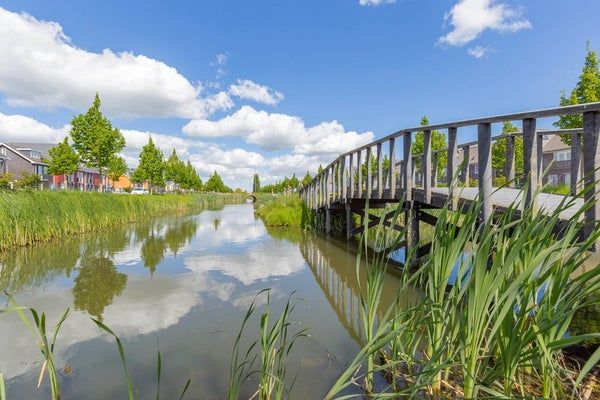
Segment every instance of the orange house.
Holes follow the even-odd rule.
[[[109,178],[108,181],[108,185],[116,190],[123,190],[127,188],[132,188],[133,186],[131,179],[129,175],[125,174],[120,177],[118,181],[114,181]]]

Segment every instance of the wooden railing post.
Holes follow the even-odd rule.
[[[590,237],[593,233],[597,222],[600,218],[600,172],[598,169],[600,166],[600,112],[586,112],[583,116],[583,164],[585,173],[584,180],[586,190],[584,195],[585,201],[591,205],[585,212],[584,229],[584,238]],[[595,244],[594,251],[598,251],[598,244]]]
[[[340,176],[341,182],[341,199],[345,202],[347,198],[347,185],[348,179],[347,181],[346,162],[346,156],[342,156],[341,163],[341,172]]]
[[[464,146],[463,149],[463,157],[462,168],[463,168],[461,173],[462,175],[462,180],[464,184],[464,187],[470,187],[470,170],[469,166],[470,156],[470,146]]]
[[[357,171],[358,191],[358,196],[359,198],[363,198],[363,187],[362,183],[363,179],[362,174],[362,164],[361,160],[362,156],[362,150],[358,152],[357,161]]]
[[[407,209],[405,213],[406,235],[407,235],[406,242],[407,246],[406,250],[407,264],[412,265],[416,264],[416,257],[413,256],[413,259],[408,259],[409,252],[415,255],[419,242],[419,222],[417,216],[417,212],[412,193],[413,185],[413,172],[412,139],[413,132],[405,132],[403,137],[404,157],[405,170],[404,171],[405,193],[405,198]]]
[[[396,193],[396,176],[395,167],[396,163],[395,158],[395,138],[389,139],[389,154],[390,166],[389,168],[390,196],[391,199],[395,199]]]
[[[349,197],[352,198],[354,197],[355,188],[354,185],[355,185],[354,172],[353,167],[354,169],[353,163],[354,153],[349,154],[349,168],[348,166],[349,174],[350,185],[349,192]]]
[[[383,168],[382,151],[382,143],[378,143],[376,147],[377,170],[377,198],[380,198],[379,199],[383,198],[383,173],[382,166]]]
[[[447,162],[447,169],[446,178],[448,186],[448,203],[452,210],[456,210],[456,204],[454,194],[457,180],[455,176],[457,172],[458,161],[457,140],[457,128],[452,127],[448,129],[448,139]]]
[[[431,187],[433,188],[437,187],[438,179],[438,171],[439,155],[437,152],[433,152],[432,155],[432,160],[431,181]]]
[[[422,184],[424,195],[424,202],[428,204],[431,203],[431,130],[424,130],[424,142],[422,160]]]
[[[367,148],[366,158],[367,168],[367,172],[366,193],[367,191],[366,197],[367,199],[371,199],[373,185],[372,168],[371,157],[372,159],[372,147],[370,146],[368,147]]]
[[[581,181],[582,177],[581,172],[581,151],[582,137],[581,132],[577,131],[571,135],[571,171],[570,194],[575,197],[582,189]]]
[[[478,173],[479,195],[482,202],[482,211],[481,216],[484,221],[491,217],[493,210],[491,195],[492,195],[492,172],[491,141],[491,124],[487,123],[480,123],[478,126]]]
[[[536,120],[529,118],[523,120],[523,138],[524,166],[523,170],[525,177],[528,181],[527,187],[527,191],[525,194],[525,206],[531,206],[535,210],[537,207],[535,199],[535,194],[539,188],[538,175],[538,167],[536,145]]]
[[[506,179],[508,187],[514,188],[515,186],[515,140],[515,136],[508,136],[505,138],[506,142],[506,158],[504,172]]]

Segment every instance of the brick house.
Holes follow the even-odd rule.
[[[544,177],[544,184],[557,185],[571,185],[571,147],[563,143],[559,135],[549,135],[550,137],[544,142],[543,151],[543,161],[542,163],[544,172],[552,162],[552,164]]]
[[[41,180],[41,187],[46,188],[50,188],[50,176],[47,171],[48,164],[44,161],[47,156],[47,151],[50,147],[44,147],[47,145],[42,145],[38,149],[38,145],[32,146],[32,144],[12,143],[0,143],[0,157],[2,157],[2,167],[0,168],[4,173],[8,173],[18,180],[26,174],[36,174],[40,176]]]

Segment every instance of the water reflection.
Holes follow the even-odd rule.
[[[360,293],[359,278],[362,282],[366,281],[366,264],[361,261],[357,275],[356,257],[353,251],[349,251],[345,244],[308,235],[301,244],[300,249],[310,268],[317,282],[337,316],[340,322],[347,330],[349,335],[359,343],[363,343],[365,337],[360,320]],[[390,266],[384,280],[384,285],[379,312],[380,317],[396,300],[398,295],[400,307],[409,307],[416,304],[421,295],[418,289],[409,288],[400,293],[401,283],[400,279]]]
[[[294,289],[305,301],[296,308],[294,318],[310,329],[311,337],[299,344],[290,361],[290,371],[300,369],[292,398],[319,398],[357,351],[362,335],[358,321],[358,292],[354,255],[339,246],[296,230],[268,228],[255,219],[252,206],[242,205],[192,215],[167,218],[124,226],[113,231],[15,251],[1,257],[0,285],[17,293],[17,301],[47,313],[47,326],[52,326],[68,306],[76,309],[63,325],[56,347],[57,367],[71,366],[76,373],[64,387],[65,397],[90,399],[121,398],[124,393],[122,371],[113,340],[92,324],[87,315],[101,319],[122,338],[139,398],[150,398],[155,385],[156,341],[159,336],[163,358],[170,365],[161,382],[167,393],[177,392],[193,370],[193,397],[222,398],[226,392],[229,353],[244,313],[258,291],[270,286],[274,310],[279,308]],[[39,351],[16,315],[5,313],[0,315],[0,369],[8,380],[8,398],[43,399],[46,393],[36,387],[39,370]],[[390,274],[386,279],[386,301],[389,302],[398,286],[398,278]]]
[[[82,310],[102,321],[102,315],[106,307],[113,302],[113,298],[122,294],[127,282],[127,275],[117,271],[112,260],[104,257],[92,257],[84,260],[77,276],[74,281],[73,291],[74,305],[76,309]]]

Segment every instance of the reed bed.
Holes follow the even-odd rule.
[[[244,202],[244,195],[229,194],[165,195],[158,196],[144,195],[112,194],[75,192],[25,191],[11,192],[0,191],[0,252],[16,246],[26,246],[38,242],[45,242],[71,235],[100,230],[125,223],[147,219],[158,215],[210,208],[225,204]]]
[[[282,195],[272,198],[271,200],[259,205],[256,211],[257,216],[261,218],[267,226],[301,227],[303,223],[303,204],[299,196],[295,194],[290,195]]]

